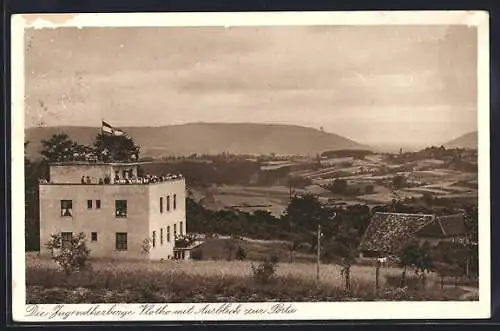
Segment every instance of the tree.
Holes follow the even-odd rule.
[[[239,246],[236,253],[236,259],[242,261],[246,259],[246,252],[242,246]]]
[[[30,161],[27,156],[27,149],[29,145],[29,141],[25,141],[24,144],[24,163],[26,169],[30,164]]]
[[[140,148],[136,145],[134,139],[126,135],[117,136],[100,133],[96,136],[94,143],[95,151],[103,161],[125,161],[138,160],[139,156]]]
[[[404,176],[400,175],[395,175],[397,176],[394,176],[392,184],[394,189],[401,189],[405,184],[406,179]]]
[[[349,228],[341,228],[339,234],[335,237],[334,242],[336,245],[337,254],[341,257],[341,276],[343,276],[345,281],[345,290],[349,293],[351,288],[350,279],[350,270],[352,265],[355,261],[357,254],[358,243],[359,241],[356,230]]]
[[[422,199],[426,205],[431,206],[433,201],[433,195],[429,192],[424,192],[422,196]]]
[[[337,179],[334,180],[332,184],[328,186],[329,190],[334,193],[338,193],[341,194],[346,192],[348,185],[346,180],[337,178]]]
[[[273,257],[267,257],[256,267],[252,264],[251,266],[253,273],[254,280],[258,283],[263,284],[270,283],[276,279],[277,267],[278,267],[277,263],[277,259]]]
[[[418,257],[418,245],[415,241],[411,241],[400,253],[399,258],[400,265],[403,269],[403,271],[401,277],[402,285],[406,285],[406,279],[407,269],[412,266],[413,266]]]
[[[290,254],[290,263],[293,263],[295,260],[295,252],[301,247],[302,243],[298,237],[296,236],[289,242],[288,247]]]
[[[423,281],[423,285],[425,286],[425,273],[428,272],[433,271],[434,267],[434,262],[432,257],[431,250],[429,243],[420,244],[415,240],[414,240],[404,247],[399,256],[400,266],[404,268],[402,275],[402,284],[405,285],[406,283],[406,273],[408,267],[413,267],[416,274],[421,276]]]
[[[236,247],[236,244],[234,240],[233,239],[229,239],[224,241],[224,247],[228,255],[227,256],[227,260],[230,261],[231,261],[233,257],[233,253]]]
[[[467,250],[466,271],[466,275],[470,276],[471,272],[478,272],[478,211],[477,204],[472,206],[467,206],[464,211],[465,213],[465,220],[466,236],[465,245]]]
[[[25,167],[24,169],[25,183],[25,247],[26,251],[40,251],[40,239],[39,234],[40,228],[39,224],[38,203],[38,180],[41,178],[48,178],[49,172],[48,166],[46,161],[31,161],[28,159],[26,150],[29,145],[28,141],[24,142],[25,154],[24,161]]]
[[[72,160],[74,152],[74,147],[76,143],[71,140],[66,133],[61,133],[59,134],[55,134],[48,140],[42,140],[42,149],[40,153],[46,161],[51,162],[60,162]]]
[[[312,180],[308,178],[304,177],[296,176],[288,176],[287,181],[287,186],[294,188],[304,188],[307,186],[312,184]]]
[[[365,187],[365,192],[366,194],[370,194],[374,192],[374,185],[370,184]]]
[[[302,230],[311,231],[315,231],[319,223],[320,224],[325,227],[330,225],[335,215],[335,213],[331,210],[322,206],[317,197],[311,194],[305,194],[307,195],[293,197],[283,215],[282,220],[288,224],[293,233],[298,233],[305,232]]]
[[[77,235],[73,235],[68,239],[63,237],[61,233],[51,235],[51,239],[46,244],[47,248],[53,250],[53,260],[58,264],[60,269],[68,275],[73,272],[77,272],[88,266],[87,262],[90,252],[86,244],[86,235],[82,232]]]

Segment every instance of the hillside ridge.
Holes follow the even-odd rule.
[[[174,125],[139,127],[120,127],[125,131],[141,146],[141,156],[158,157],[169,155],[216,154],[225,152],[235,154],[269,154],[274,153],[278,155],[315,155],[327,150],[352,149],[371,149],[371,148],[336,134],[322,131],[312,128],[295,125],[279,124],[228,123],[189,123]],[[64,132],[72,139],[82,144],[91,144],[100,127],[78,126],[59,126],[55,127],[37,127],[25,129],[25,140],[30,141],[27,152],[28,157],[34,158],[38,157],[42,139],[47,139],[54,134]]]

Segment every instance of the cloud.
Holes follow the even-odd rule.
[[[203,121],[227,121],[238,122],[253,121],[291,123],[301,125],[324,126],[355,139],[374,139],[376,130],[384,127],[386,140],[407,139],[405,130],[396,130],[397,125],[411,127],[417,139],[436,139],[448,134],[460,135],[459,130],[473,130],[476,124],[476,42],[474,29],[462,27],[427,26],[377,27],[284,27],[194,28],[103,28],[32,30],[26,34],[26,87],[27,125],[53,125],[66,124],[95,125],[104,117],[118,125],[154,125]],[[418,126],[426,126],[430,131],[424,135]],[[43,110],[39,106],[40,100],[45,104]],[[465,126],[464,118],[471,122]]]

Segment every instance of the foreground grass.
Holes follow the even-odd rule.
[[[27,302],[31,304],[70,303],[133,303],[148,302],[152,303],[169,302],[173,303],[190,302],[225,302],[306,301],[310,302],[325,301],[371,301],[375,300],[398,301],[422,300],[429,301],[444,301],[464,299],[465,291],[458,288],[447,288],[441,289],[430,283],[426,290],[418,289],[403,290],[383,284],[377,295],[373,279],[363,279],[359,277],[353,277],[351,290],[348,294],[343,288],[342,282],[337,280],[333,283],[334,277],[324,279],[319,285],[310,274],[303,273],[296,275],[282,272],[272,281],[264,284],[255,282],[251,274],[250,264],[235,262],[217,262],[165,263],[129,262],[117,264],[100,262],[94,264],[92,269],[68,275],[57,271],[50,261],[37,264],[28,264],[26,274]],[[225,271],[215,272],[216,268],[208,266],[212,264],[219,267],[225,266]],[[279,269],[292,269],[292,265],[280,265]],[[300,265],[295,267],[309,270],[313,269],[311,264],[306,268]],[[200,272],[204,268],[205,273]]]
[[[169,260],[161,262],[157,261],[143,261],[131,260],[91,259],[92,274],[96,277],[94,281],[107,278],[111,275],[115,275],[121,279],[125,274],[127,278],[140,276],[145,281],[155,282],[155,277],[162,279],[176,273],[186,274],[190,276],[215,277],[235,277],[244,278],[252,276],[252,264],[257,266],[260,262],[244,261],[181,261],[177,262]],[[46,275],[47,279],[43,282],[57,287],[58,283],[51,280],[52,275],[51,270],[57,275],[55,263],[49,259],[41,259],[31,255],[26,261],[27,271],[27,282],[31,279],[37,281]],[[316,265],[311,263],[278,263],[277,276],[281,278],[295,278],[307,281],[316,279]],[[343,280],[341,276],[341,267],[334,264],[322,264],[320,268],[320,279],[322,283],[330,285],[343,286]],[[351,279],[355,282],[375,282],[375,269],[370,266],[362,266],[354,265],[351,269]],[[402,273],[400,268],[381,268],[380,273],[380,280],[382,285],[385,280],[386,276],[398,276]],[[429,283],[435,279],[431,275]]]

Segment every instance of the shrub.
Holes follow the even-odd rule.
[[[370,194],[374,192],[374,185],[370,184],[366,186],[365,189],[365,193]]]
[[[256,267],[252,263],[252,268],[254,280],[258,283],[262,284],[269,283],[276,279],[277,265],[272,259],[266,258],[263,262]]]
[[[201,249],[193,249],[191,253],[191,259],[196,260],[202,260],[203,258],[203,250]]]
[[[236,258],[241,261],[246,259],[246,252],[243,247],[239,246],[237,251],[236,254]]]
[[[47,248],[51,249],[54,253],[52,257],[54,261],[58,264],[59,268],[63,270],[67,275],[73,272],[77,272],[88,266],[87,262],[90,252],[86,244],[86,235],[82,232],[77,235],[72,235],[70,242],[63,242],[62,234],[51,235],[51,240],[46,244]]]
[[[146,256],[148,256],[152,247],[152,240],[148,238],[145,238],[142,243],[141,248],[141,253]]]

